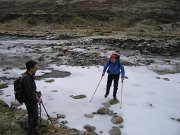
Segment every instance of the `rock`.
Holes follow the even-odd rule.
[[[72,96],[73,99],[81,99],[86,97],[87,96],[82,94],[80,95]]]
[[[93,118],[94,116],[94,114],[90,113],[92,114],[84,114],[85,117],[89,118]]]
[[[171,81],[167,78],[163,78],[163,80],[167,81]]]
[[[21,104],[17,102],[12,102],[11,104],[11,108],[16,108],[20,106],[21,106]]]
[[[49,118],[53,121],[57,121],[59,119],[56,117],[51,117]]]
[[[61,123],[59,126],[64,129],[68,129],[69,127]]]
[[[99,113],[95,112],[92,112],[93,115],[94,113],[94,115]]]
[[[111,120],[113,124],[119,124],[123,122],[123,118],[120,116],[113,116]]]
[[[56,80],[52,79],[48,79],[50,80],[46,80],[45,82],[50,83],[54,82]]]
[[[58,90],[53,90],[50,92],[58,92]]]
[[[106,107],[102,107],[98,109],[97,112],[99,114],[108,114],[109,110],[110,109]]]
[[[106,107],[110,107],[110,104],[105,102],[101,104],[104,105]]]
[[[101,134],[104,132],[102,131],[98,132]]]
[[[110,135],[121,135],[121,132],[119,128],[117,127],[113,127],[109,132]]]
[[[67,117],[63,114],[57,114],[57,118],[64,118]]]
[[[3,95],[4,94],[2,89],[1,91],[0,89],[0,95]]]
[[[180,118],[175,119],[179,122],[180,122]]]
[[[83,128],[87,130],[85,131],[92,132],[97,128],[95,126],[91,126],[88,124],[86,124],[86,126],[85,124]]]
[[[68,122],[66,119],[65,121],[61,121],[62,124],[67,124]]]
[[[115,99],[112,99],[108,101],[108,104],[112,105],[117,104],[120,102],[118,99],[114,100]]]
[[[110,116],[116,115],[117,114],[113,112],[115,111],[111,110],[108,112],[109,117]]]

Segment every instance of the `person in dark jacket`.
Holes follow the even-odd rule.
[[[114,82],[114,84],[113,97],[115,101],[117,98],[116,96],[118,88],[119,79],[120,73],[121,75],[121,81],[123,82],[125,74],[125,71],[123,66],[119,59],[117,59],[117,55],[113,54],[110,56],[110,60],[105,63],[103,71],[102,76],[104,76],[107,69],[108,76],[106,88],[105,98],[109,95],[110,89],[112,82],[113,80]]]
[[[27,71],[21,76],[25,76],[24,77],[21,82],[21,83],[23,90],[23,94],[24,102],[26,106],[28,113],[28,123],[29,127],[28,131],[28,135],[35,135],[36,133],[36,129],[38,118],[38,103],[41,103],[42,101],[42,100],[38,95],[37,97],[38,92],[36,90],[36,84],[34,78],[35,74],[38,69],[37,62],[31,60],[27,62],[26,65]]]

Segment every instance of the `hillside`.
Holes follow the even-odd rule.
[[[74,37],[103,35],[115,35],[121,37],[132,37],[139,38],[143,37],[154,38],[158,38],[179,39],[180,25],[180,2],[177,0],[161,0],[163,1],[147,0],[55,0],[51,2],[47,0],[26,0],[26,3],[22,0],[0,0],[0,33],[23,35],[34,36],[52,36],[57,38],[68,37]]]

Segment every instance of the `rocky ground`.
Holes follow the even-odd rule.
[[[2,75],[0,77],[0,85],[0,89],[8,87],[8,84],[12,84],[13,81],[17,76],[12,77],[10,71],[14,69],[14,68],[25,69],[24,63],[29,59],[33,59],[37,61],[43,70],[49,69],[53,71],[51,73],[47,73],[42,76],[37,77],[36,79],[63,77],[69,76],[72,73],[63,71],[58,71],[50,69],[49,66],[53,64],[58,65],[85,66],[102,66],[107,59],[108,61],[108,57],[112,53],[117,53],[121,55],[121,59],[122,63],[126,66],[150,66],[154,64],[155,66],[151,67],[151,69],[160,74],[173,73],[180,73],[180,61],[179,57],[175,56],[169,56],[169,49],[159,48],[158,51],[162,50],[167,55],[163,56],[159,56],[150,51],[154,49],[154,47],[146,49],[145,46],[140,47],[141,49],[136,48],[136,44],[140,42],[143,44],[143,40],[136,43],[134,40],[130,40],[122,41],[118,39],[106,38],[105,37],[81,38],[65,40],[53,41],[55,40],[36,40],[28,39],[26,40],[19,38],[19,40],[14,39],[10,36],[1,36],[0,46],[1,56],[0,67]],[[2,130],[1,134],[24,134],[27,128],[26,117],[26,113],[16,109],[18,106],[14,105],[8,106],[2,102],[1,107],[1,115],[0,120],[5,124],[1,124]],[[82,132],[75,129],[68,128],[62,124],[56,133],[53,132],[53,127],[46,122],[40,127],[40,131],[44,134],[52,135],[59,134],[65,134],[72,135],[70,134],[85,135],[94,135],[97,133],[91,132]],[[169,68],[161,69],[157,66],[160,64],[169,65]],[[85,128],[89,129],[94,128],[89,125],[85,125]],[[147,50],[146,53],[142,53],[141,50]],[[11,129],[16,128],[16,133]],[[0,96],[4,92],[0,90]],[[111,133],[112,132],[118,129],[112,129]],[[7,127],[7,123],[11,123]],[[151,46],[151,44],[148,45]]]

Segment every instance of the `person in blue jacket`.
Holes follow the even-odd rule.
[[[112,82],[113,80],[114,82],[114,86],[113,97],[115,101],[117,98],[116,96],[118,88],[119,79],[120,73],[121,75],[121,82],[123,82],[125,74],[125,71],[123,66],[118,57],[118,55],[114,54],[113,53],[110,57],[110,60],[105,63],[103,71],[102,76],[104,76],[107,69],[107,71],[108,75],[106,89],[105,98],[109,95],[110,89]]]

